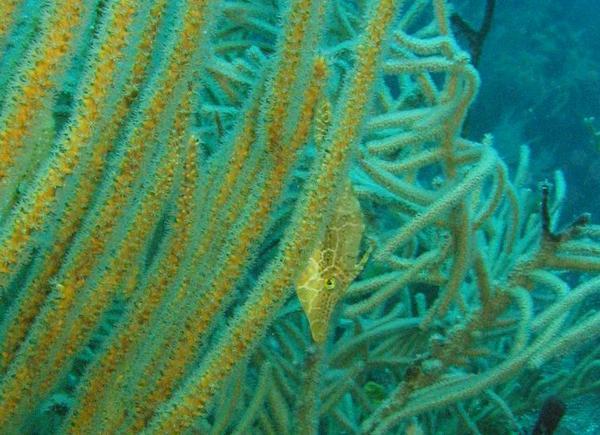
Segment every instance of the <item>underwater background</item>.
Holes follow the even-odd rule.
[[[600,2],[522,0],[0,0],[0,434],[600,434]]]
[[[500,155],[513,168],[518,159],[516,143],[526,143],[531,147],[533,163],[530,169],[530,181],[535,182],[550,177],[553,170],[561,168],[570,187],[565,203],[563,219],[569,219],[586,210],[596,217],[600,214],[600,136],[599,132],[600,94],[600,28],[597,24],[600,17],[600,3],[586,0],[568,1],[509,1],[497,1],[493,24],[486,41],[478,68],[482,79],[480,94],[473,106],[470,126],[474,135],[493,132]],[[600,415],[598,392],[594,395],[575,398],[569,402],[568,411],[555,434],[597,433],[600,429],[596,421]],[[458,11],[476,22],[481,19],[483,12],[482,1],[464,1],[457,4]],[[591,303],[592,307],[598,308],[600,301],[597,296]],[[597,338],[594,346],[600,345]]]
[[[514,165],[517,159],[515,143],[528,143],[536,163],[532,169],[535,179],[549,178],[552,171],[559,167],[563,169],[571,190],[565,205],[566,214],[570,217],[584,210],[596,215],[600,212],[600,201],[591,200],[591,195],[600,185],[600,173],[598,147],[598,114],[600,103],[600,75],[599,71],[600,29],[596,24],[600,11],[600,4],[583,0],[569,2],[520,1],[505,1],[497,2],[493,26],[486,40],[479,67],[483,84],[472,111],[474,135],[491,132],[495,135],[501,155],[509,165]],[[466,2],[459,6],[462,13],[475,20],[480,19],[483,11],[481,2]]]

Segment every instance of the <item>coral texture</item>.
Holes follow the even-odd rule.
[[[462,136],[465,117],[479,87],[478,74],[456,42],[450,28],[448,6],[444,0],[65,0],[47,1],[0,1],[0,426],[2,433],[147,434],[210,433],[420,433],[504,433],[502,429],[521,430],[521,416],[535,411],[549,393],[566,398],[599,391],[600,349],[588,345],[600,335],[600,314],[591,304],[600,292],[600,229],[586,214],[558,230],[557,224],[566,189],[561,173],[535,191],[528,187],[529,150],[522,148],[520,166],[512,177],[494,149],[492,136],[477,142]]]

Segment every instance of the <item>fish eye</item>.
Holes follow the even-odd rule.
[[[334,288],[336,283],[335,280],[336,279],[332,277],[325,279],[325,287],[330,290]]]

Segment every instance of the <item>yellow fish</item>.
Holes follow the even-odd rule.
[[[324,236],[310,257],[306,266],[297,281],[296,292],[308,320],[313,340],[318,343],[323,343],[327,337],[330,319],[335,307],[349,286],[362,269],[368,257],[369,251],[357,262],[361,240],[365,227],[359,203],[353,192],[349,181],[347,181],[338,199],[330,222],[326,229]]]

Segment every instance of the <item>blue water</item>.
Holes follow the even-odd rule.
[[[493,25],[485,44],[479,66],[482,82],[479,97],[473,107],[471,118],[472,133],[476,136],[491,131],[497,136],[496,144],[504,158],[513,165],[518,155],[518,145],[525,143],[531,146],[533,166],[532,182],[551,177],[553,171],[560,168],[564,171],[569,186],[564,217],[570,218],[583,212],[590,212],[597,218],[600,214],[600,140],[592,134],[584,118],[596,118],[592,128],[600,132],[600,12],[600,2],[593,0],[501,0],[497,2]],[[458,8],[477,22],[476,10],[482,11],[481,1],[461,1]]]

